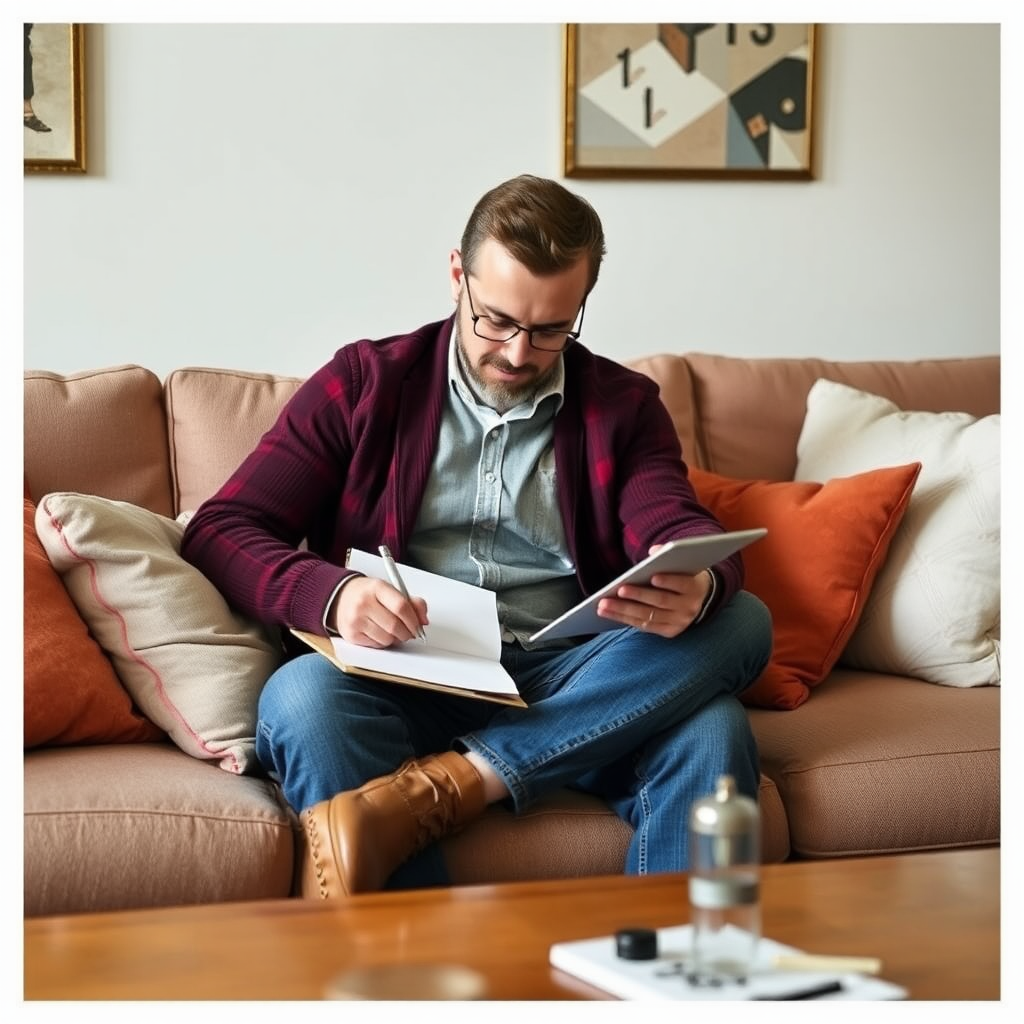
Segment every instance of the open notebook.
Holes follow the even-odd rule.
[[[430,611],[430,625],[425,628],[426,641],[415,640],[382,650],[355,645],[336,637],[327,638],[296,630],[291,631],[346,672],[525,708],[514,682],[501,665],[501,636],[497,613],[497,601],[495,592],[399,563],[399,570],[410,593],[425,599]],[[383,557],[352,548],[346,566],[371,577],[387,580]]]

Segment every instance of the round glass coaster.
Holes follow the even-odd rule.
[[[351,969],[338,974],[327,986],[324,998],[334,1000],[478,1000],[486,997],[486,984],[482,974],[463,966],[442,964],[394,964]]]

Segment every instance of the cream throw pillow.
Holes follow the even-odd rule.
[[[808,395],[806,416],[798,443],[796,479],[819,481],[918,460],[923,466],[907,510],[872,589],[862,617],[840,661],[856,668],[911,676],[950,686],[966,687],[1000,683],[1000,415],[977,418],[964,413],[906,412],[885,398],[824,379],[816,381]]]
[[[49,493],[37,504],[36,529],[43,546],[90,631],[111,659],[119,678],[145,716],[166,731],[182,750],[197,758],[217,761],[222,769],[239,774],[256,768],[255,737],[258,698],[264,683],[280,662],[280,650],[270,632],[234,612],[211,582],[179,555],[183,525],[134,505],[83,494]]]

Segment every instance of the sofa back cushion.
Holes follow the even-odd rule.
[[[135,365],[64,376],[46,371],[25,372],[25,471],[30,493],[37,498],[52,491],[78,491],[130,502],[167,516],[194,509],[213,494],[250,451],[300,385],[302,378],[211,368],[183,368],[169,374],[164,390],[154,374]],[[692,353],[683,355],[657,355],[634,360],[627,364],[656,380],[675,425],[688,463],[726,476],[792,481],[796,467],[796,449],[811,386],[820,376],[888,398],[905,410],[962,411],[979,417],[1000,411],[1000,357],[882,362],[836,362],[817,359],[755,359]]]
[[[816,379],[825,378],[890,399],[902,409],[928,411],[960,411],[982,416],[1000,411],[1000,360],[998,356],[910,361],[836,362],[810,358],[746,358],[690,353],[685,356],[647,358],[630,364],[662,384],[662,395],[683,437],[694,439],[684,453],[689,463],[725,476],[777,480],[793,480],[796,468],[796,447],[805,416],[807,396]],[[686,362],[685,375],[673,362]],[[689,410],[676,405],[687,400],[692,404]]]
[[[169,375],[165,386],[175,513],[195,510],[203,501],[212,496],[253,449],[265,431],[272,425],[281,409],[302,383],[301,378],[228,370],[195,367],[176,370]]]
[[[24,471],[29,492],[36,500],[53,491],[78,491],[136,504],[163,515],[172,515],[169,457],[162,388],[158,377],[140,366],[128,365],[68,375],[32,370],[24,372]]]

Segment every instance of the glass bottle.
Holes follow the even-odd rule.
[[[693,803],[689,823],[689,895],[692,936],[691,962],[688,973],[692,983],[714,985],[744,981],[753,967],[761,930],[759,889],[760,867],[760,819],[756,801],[738,793],[733,776],[723,775],[717,781],[715,794]]]

